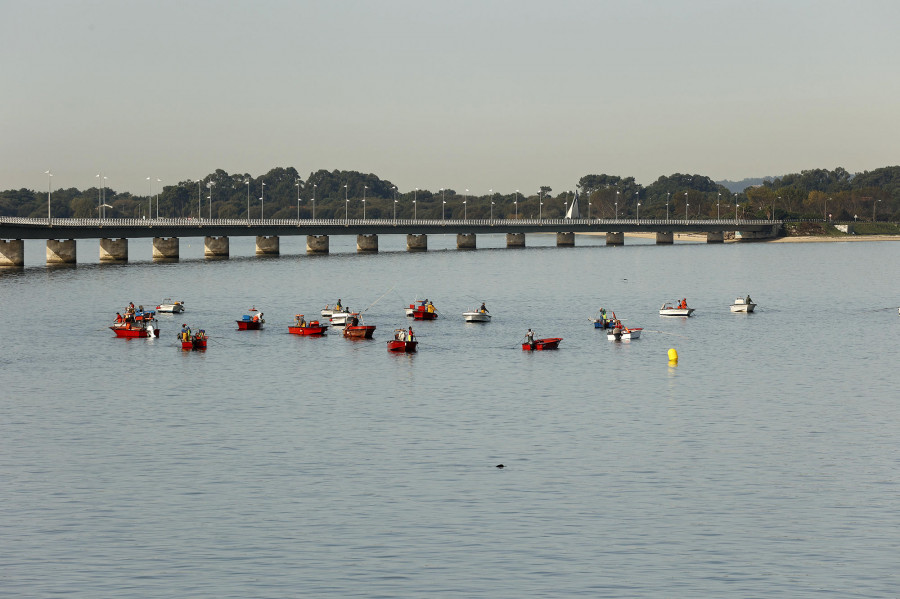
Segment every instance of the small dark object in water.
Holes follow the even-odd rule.
[[[499,464],[495,467],[498,468],[500,468],[501,469],[505,467],[503,464]]]

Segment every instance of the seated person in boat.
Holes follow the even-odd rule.
[[[403,329],[398,329],[395,334],[395,339],[399,340],[400,341],[405,341],[406,335],[406,331]]]
[[[680,303],[679,306],[679,308],[683,309],[687,309],[687,307],[686,298],[683,298]]]
[[[428,302],[427,309],[428,312],[432,313],[436,310],[431,302]]]
[[[350,321],[351,326],[358,326],[359,322],[359,318],[358,317],[354,315],[351,319],[351,323]]]
[[[122,315],[118,312],[116,314],[116,321],[114,321],[118,324],[120,324],[124,322],[124,319]]]
[[[255,314],[252,319],[253,322],[259,322],[262,320],[263,314],[264,313],[260,312],[256,314]]]
[[[181,325],[183,326],[181,333],[181,340],[185,341],[189,341],[191,337],[191,331],[189,327],[185,324]]]
[[[302,315],[296,315],[295,318],[295,325],[301,327],[306,327],[307,325],[304,315],[300,314]]]
[[[489,312],[486,307],[485,303],[484,302],[481,304],[480,311],[482,313],[487,313]]]

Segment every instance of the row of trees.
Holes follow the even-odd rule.
[[[155,196],[139,196],[110,189],[58,189],[51,193],[51,210],[54,217],[121,217],[286,218],[361,218],[413,218],[562,218],[577,193],[581,215],[597,218],[720,218],[793,218],[831,218],[835,220],[900,220],[900,167],[889,167],[852,175],[841,168],[832,171],[817,169],[781,177],[735,194],[706,176],[681,174],[662,176],[646,187],[636,182],[634,178],[609,175],[583,175],[574,190],[554,193],[548,185],[526,195],[518,192],[475,195],[451,189],[402,191],[388,180],[355,171],[314,171],[304,180],[294,168],[274,168],[264,175],[230,174],[220,169],[198,181],[188,180],[162,187]],[[27,189],[0,191],[0,216],[44,217],[47,213],[47,193]]]

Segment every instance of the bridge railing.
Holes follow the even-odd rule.
[[[784,221],[778,220],[754,219],[602,219],[595,218],[561,219],[387,219],[340,219],[238,219],[156,218],[41,218],[0,216],[0,223],[40,227],[50,225],[55,226],[97,228],[110,227],[173,227],[196,228],[215,226],[240,227],[257,227],[270,226],[287,227],[294,226],[299,227],[386,226],[406,227],[419,225],[455,227],[476,226],[493,226],[501,228],[511,226],[539,226],[554,230],[564,230],[567,225],[609,227],[619,225],[631,227],[645,225],[656,227],[669,224],[681,227],[695,225],[701,226],[718,225],[726,226],[769,225],[781,225]]]

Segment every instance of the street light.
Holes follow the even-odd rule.
[[[318,184],[314,184],[313,187],[314,187],[314,191],[312,199],[312,218],[315,219],[315,196],[317,185]]]
[[[517,214],[517,207],[519,190],[517,188],[516,193],[516,198],[514,202],[515,208],[515,216],[516,220],[518,219]]]
[[[299,225],[300,217],[300,182],[298,179],[295,185],[297,188],[297,217],[298,223]]]
[[[44,173],[48,175],[48,225],[52,224],[51,223],[51,179],[53,175],[49,169]]]
[[[345,191],[345,220],[349,221],[348,213],[349,209],[348,190],[348,185],[346,184],[344,185]]]
[[[446,202],[444,199],[444,191],[445,193],[444,187],[440,189],[442,196],[442,221],[445,220],[445,208]]]
[[[543,202],[539,200],[539,221],[543,220],[542,219],[542,210]]]
[[[668,222],[669,218],[669,204],[670,192],[667,192],[666,209],[666,219]]]
[[[639,222],[640,218],[639,213],[641,204],[639,201],[637,204],[637,219]]]
[[[367,186],[364,186],[364,196],[362,200],[363,206],[363,218],[365,221],[366,215],[366,194]]]
[[[262,190],[261,201],[261,221],[264,217],[264,192],[266,184],[263,180],[261,186]]]
[[[639,206],[639,191],[635,191],[636,201],[638,204]],[[639,210],[638,211],[639,213]]]
[[[249,227],[250,217],[250,180],[248,177],[244,182],[247,187],[247,221]]]
[[[152,213],[152,200],[153,196],[152,185],[152,178],[150,177],[145,178],[149,183],[150,191],[148,199],[148,213],[147,217],[151,219]]]
[[[873,215],[872,219],[874,223],[876,219],[876,205],[881,202],[881,198],[873,201]]]
[[[828,220],[827,215],[828,217],[827,208],[827,202],[832,199],[827,197],[824,201],[824,211],[823,220],[826,221]]]
[[[156,217],[158,220],[159,216],[159,197],[160,191],[162,186],[158,184],[157,189],[156,213]],[[158,178],[157,177],[156,181],[161,184],[162,180]]]
[[[494,202],[493,201],[493,191],[491,188],[489,191],[490,193],[489,197],[490,205],[490,220],[493,221],[493,206]]]
[[[395,198],[393,201],[393,220],[396,221],[396,214],[397,202],[398,202]]]
[[[417,220],[417,195],[418,189],[416,186],[414,193],[414,198],[413,202],[414,206],[414,220]]]
[[[617,221],[618,217],[617,208],[618,203],[617,200],[614,204],[615,208],[615,218]],[[617,191],[617,195],[618,197],[618,193]]]
[[[463,205],[464,203],[464,221],[467,220],[467,195],[470,189],[466,189],[465,191],[464,200]]]
[[[688,209],[690,205],[689,203],[686,203],[685,214],[685,220],[688,220]]]
[[[775,202],[773,199],[773,203],[771,217],[772,220],[775,220],[776,217],[775,212]],[[781,200],[781,196],[777,196],[777,200]]]
[[[198,180],[198,220],[202,219],[202,209],[201,188],[201,184],[202,180]],[[249,217],[249,201],[248,203],[248,219]]]
[[[738,194],[736,193],[734,194],[735,208],[735,221],[739,220],[738,219],[738,203],[737,198]]]
[[[720,218],[720,207],[721,193],[718,193],[717,200],[717,220],[721,219]]]

